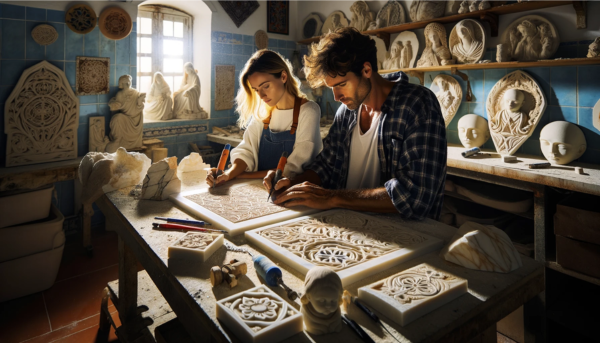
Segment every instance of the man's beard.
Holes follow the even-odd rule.
[[[361,76],[358,87],[356,92],[352,98],[350,98],[350,102],[346,105],[348,109],[353,110],[357,110],[358,108],[364,101],[369,95],[371,90],[371,84],[370,79]]]

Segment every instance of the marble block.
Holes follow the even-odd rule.
[[[294,335],[303,331],[303,322],[301,313],[263,284],[218,301],[216,305],[216,317],[243,342],[262,343],[280,342]]]
[[[181,191],[181,182],[177,176],[177,157],[173,156],[162,160],[151,165],[143,181],[142,188],[141,199],[156,200],[166,200],[170,195],[178,193]]]
[[[186,172],[191,172],[200,171],[210,167],[211,166],[203,162],[202,156],[199,153],[193,152],[181,160],[178,166],[178,174]]]
[[[403,271],[390,277],[358,289],[358,298],[372,308],[376,309],[401,326],[405,326],[417,319],[463,295],[468,292],[468,281],[427,264],[427,262]]]
[[[152,150],[152,162],[155,163],[156,163],[168,157],[168,148],[156,148]]]
[[[235,236],[251,229],[312,213],[318,212],[318,210],[302,207],[290,209],[273,204],[268,198],[268,193],[262,184],[262,180],[241,180],[230,181],[225,185],[214,188],[205,188],[172,195],[170,199],[186,211],[209,222],[217,228],[225,230],[231,235]]]
[[[522,267],[522,262],[520,256],[507,234],[503,231],[493,226],[487,226],[472,222],[467,222],[459,228],[449,244],[441,251],[440,256],[449,261],[470,269],[503,273],[508,273]]]
[[[224,235],[200,232],[187,232],[184,236],[168,247],[168,254],[169,264],[171,264],[173,260],[184,260],[191,263],[203,263],[210,258],[210,256],[222,246],[224,242]]]
[[[246,233],[246,239],[304,275],[314,266],[326,266],[337,272],[345,286],[398,264],[438,249],[443,245],[441,240],[407,228],[400,224],[361,213],[347,210],[331,210],[263,227]]]

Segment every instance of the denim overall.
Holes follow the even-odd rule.
[[[293,117],[293,123],[290,130],[281,132],[272,132],[269,126],[271,118],[271,113],[268,115],[270,116],[263,121],[264,126],[259,146],[258,167],[257,171],[276,169],[277,165],[282,154],[285,151],[291,154],[295,143],[295,134],[298,124],[299,111],[302,99],[296,96],[294,104]]]

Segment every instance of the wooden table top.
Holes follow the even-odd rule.
[[[168,246],[177,240],[184,233],[153,230],[152,225],[155,216],[182,218],[193,218],[169,201],[138,200],[129,194],[132,188],[125,188],[105,195],[96,202],[108,219],[109,223],[121,222],[114,225],[117,232],[142,264],[191,335],[199,340],[209,332],[219,343],[239,340],[216,319],[216,301],[261,284],[250,258],[245,254],[231,252],[222,247],[204,264],[168,266],[167,254]],[[424,262],[468,280],[470,292],[403,327],[378,313],[388,329],[402,342],[465,342],[510,313],[543,290],[544,268],[542,264],[522,255],[523,267],[509,274],[491,273],[467,269],[444,260],[434,252],[401,264],[360,281],[346,288],[356,296],[358,288]],[[209,278],[209,267],[223,264],[234,258],[248,262],[248,274],[242,278],[237,286],[231,290],[224,284],[212,288]],[[404,221],[396,215],[382,215],[410,228],[440,238],[447,243],[457,229],[433,220],[415,221]],[[303,286],[303,276],[271,255],[249,246],[243,235],[232,237],[225,235],[226,240],[268,257],[281,266],[284,282],[293,289],[301,293]],[[348,313],[378,342],[396,342],[389,334],[352,305]],[[313,336],[303,332],[287,340],[292,342],[329,341],[334,335]],[[336,341],[360,342],[359,338],[345,325],[343,331],[335,336]],[[203,181],[187,179],[184,173],[182,191],[203,187]],[[287,301],[283,288],[272,289]],[[297,299],[293,306],[300,310],[300,303]]]

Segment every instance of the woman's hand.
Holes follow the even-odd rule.
[[[228,173],[224,173],[218,176],[215,181],[215,176],[217,172],[217,168],[212,168],[209,170],[207,170],[207,175],[206,182],[211,188],[214,184],[214,186],[218,186],[223,184],[231,179]]]
[[[274,185],[273,186],[273,182],[276,172],[276,170],[269,170],[267,174],[263,179],[263,184],[265,188],[268,192],[271,192],[271,188],[275,186],[275,191],[279,191],[280,190],[289,188],[291,185],[291,180],[282,175],[281,179]]]

